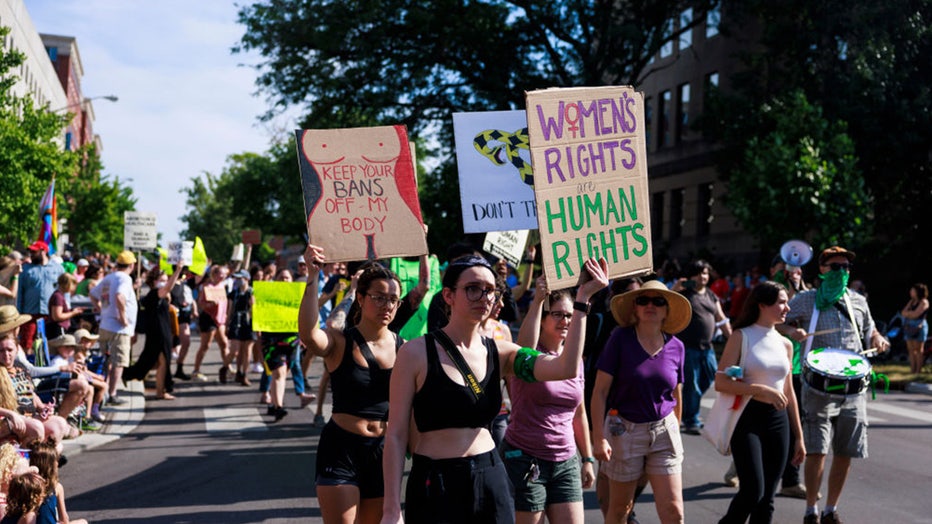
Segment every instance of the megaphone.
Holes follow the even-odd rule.
[[[782,260],[788,265],[800,267],[806,264],[812,259],[813,253],[812,247],[807,243],[801,240],[789,240],[782,245],[779,252]]]

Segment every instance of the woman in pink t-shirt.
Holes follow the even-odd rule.
[[[583,403],[584,385],[583,367],[580,361],[577,376],[564,380],[530,383],[511,377],[507,380],[512,407],[511,419],[502,446],[505,466],[515,490],[516,524],[540,522],[545,511],[548,522],[584,523],[584,511],[582,490],[591,487],[594,481],[594,463],[585,408]],[[516,342],[522,346],[535,348],[545,354],[560,355],[573,314],[574,304],[568,289],[549,293],[545,279],[542,275],[537,282],[535,293]]]

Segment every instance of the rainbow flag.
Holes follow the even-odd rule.
[[[40,203],[39,210],[39,214],[41,225],[38,240],[45,242],[48,246],[48,253],[51,255],[56,253],[56,248],[58,233],[57,203],[55,197],[55,179],[53,178]]]

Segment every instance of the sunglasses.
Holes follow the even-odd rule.
[[[637,297],[636,297],[634,301],[636,305],[641,306],[646,306],[650,303],[657,307],[663,307],[668,305],[667,299],[661,296],[648,296],[642,295]]]
[[[846,271],[850,270],[854,265],[850,263],[831,263],[826,265],[835,271],[842,269]]]

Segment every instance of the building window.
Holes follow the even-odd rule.
[[[671,144],[671,125],[670,114],[672,102],[672,94],[670,90],[665,90],[660,94],[659,101],[659,119],[658,140],[657,145],[658,149],[666,147]]]
[[[719,84],[719,72],[713,72],[706,75],[706,79],[705,83],[706,87],[706,93],[711,92],[712,89],[718,88]]]
[[[708,236],[710,234],[711,224],[714,219],[712,212],[712,207],[714,203],[714,198],[713,194],[714,188],[714,184],[700,184],[698,191],[697,222],[697,229],[696,234],[700,237]]]
[[[664,192],[657,192],[652,195],[651,214],[651,231],[652,241],[654,244],[658,244],[662,241],[664,224],[663,218],[664,208]]]
[[[680,50],[689,48],[692,44],[692,29],[684,31],[680,34],[679,42]],[[688,27],[693,21],[693,12],[692,8],[688,8],[681,13],[680,18],[680,23],[679,27],[682,29]]]
[[[673,53],[673,43],[672,39],[673,29],[673,20],[667,20],[664,25],[663,30],[662,37],[665,42],[660,49],[660,58],[662,59],[671,56]]]
[[[719,28],[721,16],[720,5],[717,4],[709,10],[706,15],[706,39],[711,38],[719,34]]]
[[[57,47],[46,47],[49,56],[51,61],[55,62],[57,58]]]
[[[675,240],[681,238],[684,225],[685,225],[685,215],[684,211],[685,199],[685,189],[681,188],[675,189],[671,192],[670,221],[670,240]]]
[[[645,138],[646,148],[650,150],[652,143],[652,132],[653,110],[653,99],[650,97],[645,97]]]
[[[678,86],[678,97],[677,112],[676,127],[675,131],[677,144],[688,137],[689,115],[690,93],[690,87],[689,82]]]

